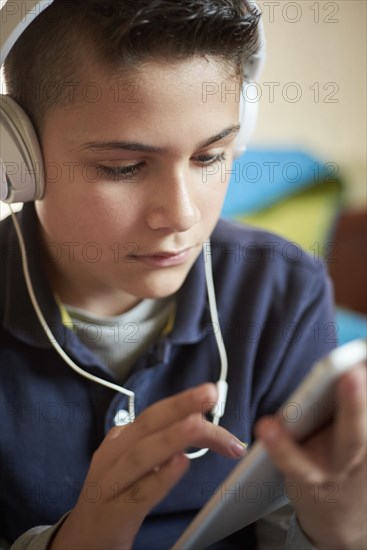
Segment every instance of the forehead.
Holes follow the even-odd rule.
[[[240,81],[222,61],[214,58],[195,57],[183,61],[157,60],[146,62],[138,67],[116,72],[102,64],[94,63],[85,64],[81,72],[81,78],[75,90],[75,98],[71,97],[67,103],[50,111],[46,116],[46,127],[48,121],[60,128],[69,128],[75,142],[88,136],[92,140],[107,132],[111,139],[124,137],[126,132],[140,140],[142,132],[151,137],[161,137],[162,143],[170,138],[169,133],[173,127],[176,133],[182,132],[186,135],[200,131],[204,139],[206,134],[215,135],[217,130],[238,123],[239,94],[232,94],[235,87],[239,93]],[[228,93],[223,102],[223,89],[227,89]]]
[[[138,94],[141,101],[148,96],[152,100],[155,95],[175,95],[191,93],[197,95],[206,91],[211,85],[213,89],[222,89],[227,85],[240,86],[240,80],[231,64],[212,56],[194,56],[183,60],[160,58],[155,58],[142,62],[137,66],[112,66],[99,60],[97,55],[87,51],[83,47],[78,56],[79,60],[77,72],[73,78],[73,82],[65,83],[63,96],[65,105],[76,103],[92,103],[112,95],[115,102],[127,102],[134,94],[136,103]],[[208,93],[205,101],[210,100]]]

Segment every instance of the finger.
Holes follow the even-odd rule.
[[[335,425],[334,438],[334,446],[335,466],[338,470],[347,466],[353,467],[353,463],[360,460],[366,452],[367,424],[367,401],[366,378],[366,365],[362,364],[354,368],[348,373],[342,376],[337,385],[338,418]]]
[[[189,460],[182,454],[177,454],[159,468],[151,471],[143,478],[132,485],[120,494],[124,504],[133,504],[138,507],[143,519],[149,510],[161,501],[182,477],[189,467]]]
[[[183,418],[189,414],[196,412],[200,412],[205,415],[215,405],[217,397],[217,390],[215,385],[210,383],[206,383],[162,400],[152,405],[138,416],[137,422],[141,428],[147,433],[152,433],[161,429]]]
[[[122,483],[135,482],[151,472],[155,467],[164,464],[177,454],[183,453],[187,448],[192,446],[208,448],[232,458],[238,458],[245,455],[246,451],[241,443],[225,429],[204,421],[201,414],[196,413],[168,427],[141,440],[124,452],[109,471],[106,483],[112,483],[111,479],[118,476]]]
[[[118,437],[126,427],[127,426],[116,426],[112,428],[111,428],[107,434],[104,440],[105,442],[109,442],[109,441]]]
[[[130,541],[134,539],[145,517],[152,508],[162,500],[182,477],[188,468],[188,459],[183,455],[176,455],[158,470],[150,472],[148,475],[136,482],[130,484],[119,492],[114,494],[113,503],[108,519],[104,521],[104,529],[113,532],[116,528],[116,524],[121,527],[121,518],[125,518],[129,517],[130,519],[124,527],[124,539]],[[130,545],[122,544],[121,548],[130,547]],[[106,525],[108,521],[111,525]],[[117,484],[113,485],[116,489]]]
[[[217,395],[216,387],[212,384],[207,383],[194,388],[190,389],[160,401],[147,408],[134,422],[125,426],[112,428],[102,443],[99,449],[104,453],[106,445],[110,453],[115,454],[117,459],[124,450],[129,448],[144,437],[161,430],[193,413],[201,413],[205,414],[215,403]]]
[[[275,465],[287,480],[311,487],[317,483],[322,483],[324,476],[324,471],[313,462],[308,454],[300,445],[293,441],[286,429],[276,417],[264,417],[258,421],[255,427],[256,437],[263,442],[267,451]]]

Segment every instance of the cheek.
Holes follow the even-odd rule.
[[[223,163],[216,168],[216,172],[206,173],[208,174],[203,173],[203,183],[200,196],[201,209],[205,216],[213,217],[220,214],[226,194],[231,174],[228,165]]]
[[[87,224],[93,227],[102,223],[106,226],[117,223],[121,223],[124,219],[128,224],[133,222],[142,202],[131,187],[117,183],[105,183],[101,180],[93,166],[86,166],[82,169],[76,168],[55,172],[54,177],[50,177],[51,173],[49,171],[44,198],[41,202],[42,213],[50,219],[54,216],[57,220],[61,217],[77,225]]]
[[[67,243],[79,243],[84,246],[89,243],[94,242],[105,248],[111,246],[115,241],[124,242],[132,242],[139,229],[140,214],[129,201],[116,195],[110,196],[100,192],[76,192],[72,190],[76,187],[66,183],[63,189],[50,185],[44,199],[36,203],[36,207],[41,224],[48,240],[62,244]]]

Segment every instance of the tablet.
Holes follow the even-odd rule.
[[[257,442],[251,448],[247,456],[241,460],[184,532],[171,550],[201,550],[281,507],[289,502],[281,476],[274,466],[261,442]],[[339,376],[358,364],[367,360],[367,340],[355,340],[336,349],[316,363],[300,385],[278,411],[284,423],[298,441],[310,435],[331,419],[336,406],[334,393],[335,383]]]

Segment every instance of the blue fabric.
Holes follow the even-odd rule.
[[[356,339],[363,338],[367,338],[367,316],[353,311],[341,308],[336,308],[336,321],[338,329],[338,337],[339,345],[342,345]]]
[[[334,171],[336,167],[333,163],[326,164],[302,151],[294,150],[250,149],[244,154],[235,160],[231,172],[231,177],[229,187],[222,211],[222,217],[230,217],[240,214],[246,214],[266,208],[287,196],[297,193],[302,189],[319,183],[328,179],[335,179],[337,175]],[[221,168],[217,168],[224,170],[224,164]],[[210,178],[210,174],[206,177]]]
[[[28,529],[40,525],[53,525],[75,505],[94,451],[112,426],[116,411],[127,408],[125,397],[79,376],[65,364],[45,338],[30,303],[21,273],[21,260],[11,220],[7,219],[0,224],[0,240],[4,269],[0,284],[0,402],[1,406],[0,445],[0,536],[11,543]],[[295,256],[290,243],[270,233],[220,221],[212,236],[212,262],[219,316],[228,359],[228,401],[221,424],[243,441],[252,443],[254,422],[261,416],[275,412],[308,371],[312,363],[337,345],[329,336],[334,314],[330,286],[322,262],[316,262],[304,252]],[[203,254],[194,264],[177,296],[177,313],[172,333],[163,336],[138,360],[124,386],[136,392],[136,413],[160,399],[206,381],[218,381],[220,369],[219,355],[207,304]],[[235,466],[234,461],[211,452],[193,462],[184,477],[144,521],[134,544],[134,550],[163,550],[170,547],[213,491]],[[88,372],[116,382],[112,372],[89,351],[72,331],[62,325],[59,312],[42,269],[42,250],[38,241],[38,223],[33,204],[26,204],[19,216],[29,255],[31,276],[40,305],[56,336],[73,359]],[[256,548],[253,525],[227,539],[222,548],[239,548],[245,543],[247,550]]]

